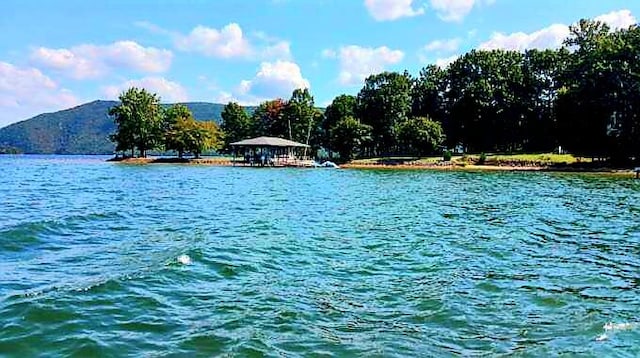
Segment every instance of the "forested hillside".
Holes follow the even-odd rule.
[[[12,152],[46,154],[111,154],[114,150],[114,145],[109,139],[109,135],[115,131],[114,119],[108,116],[109,109],[119,103],[114,101],[99,101],[84,104],[73,108],[52,113],[41,114],[35,117],[0,129],[0,152]],[[191,110],[196,120],[211,120],[219,122],[223,105],[214,103],[194,102],[184,104]]]

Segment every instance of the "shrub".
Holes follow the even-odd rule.
[[[451,151],[447,150],[446,149],[443,153],[443,160],[447,162],[451,161],[452,157],[452,155]]]
[[[483,165],[481,164],[485,164],[486,160],[486,156],[487,157],[485,153],[483,152],[482,152],[479,157],[478,162],[478,164]]]

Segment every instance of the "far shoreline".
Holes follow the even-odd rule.
[[[471,164],[463,165],[451,163],[423,164],[403,164],[369,163],[365,164],[348,162],[340,165],[340,169],[355,170],[396,170],[435,171],[444,172],[448,171],[463,172],[529,172],[562,173],[606,174],[610,175],[635,177],[636,174],[632,168],[614,168],[605,166],[599,167],[563,166],[509,165],[487,165]],[[159,158],[150,157],[146,158],[111,158],[106,161],[111,162],[130,165],[172,164],[235,167],[245,167],[242,165],[235,165],[231,159],[222,157],[188,158]]]

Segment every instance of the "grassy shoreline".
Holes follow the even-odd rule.
[[[525,154],[509,155],[503,154],[487,155],[482,164],[479,155],[454,156],[451,161],[444,162],[441,157],[427,157],[421,158],[399,157],[358,159],[339,166],[343,169],[366,170],[422,170],[445,171],[486,172],[508,171],[535,172],[598,173],[628,176],[636,176],[632,167],[621,168],[609,166],[606,162],[594,161],[590,158],[581,158],[566,154],[556,154],[544,153],[542,154]],[[149,164],[175,164],[225,166],[233,166],[232,157],[206,157],[197,159],[191,158],[150,158],[113,158],[108,161],[126,164],[144,165]]]
[[[382,169],[464,171],[521,171],[544,172],[599,173],[631,175],[635,175],[632,167],[614,167],[604,161],[595,161],[591,158],[577,157],[570,154],[540,153],[512,154],[498,154],[483,155],[460,155],[452,157],[450,161],[444,162],[441,156],[435,157],[412,158],[407,157],[371,158],[354,160],[340,167],[356,169]]]
[[[467,165],[466,166],[454,165],[367,165],[349,164],[340,165],[342,169],[363,170],[399,170],[432,171],[446,171],[469,172],[543,172],[566,173],[580,173],[603,174],[622,176],[634,177],[635,173],[632,169],[604,167],[584,168],[568,166],[564,167],[530,166]]]

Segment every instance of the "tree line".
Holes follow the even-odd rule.
[[[307,90],[296,90],[288,101],[278,99],[261,103],[253,113],[249,113],[236,103],[227,104],[222,114],[222,128],[226,136],[225,144],[244,138],[261,135],[279,136],[302,142],[338,155],[344,160],[361,156],[415,155],[440,154],[444,147],[470,153],[491,152],[549,152],[560,146],[576,155],[625,160],[640,157],[640,28],[634,25],[626,29],[613,30],[603,23],[589,20],[582,20],[569,28],[570,34],[560,49],[516,51],[500,50],[471,50],[444,68],[433,65],[423,68],[416,77],[408,73],[386,72],[369,76],[357,95],[340,95],[322,112],[314,107],[313,98]]]
[[[570,35],[559,49],[517,51],[499,50],[473,50],[463,55],[444,68],[433,65],[425,66],[416,77],[406,72],[385,72],[369,76],[357,95],[339,94],[325,110],[317,108],[309,89],[295,89],[288,100],[276,99],[263,102],[254,108],[247,109],[232,101],[223,108],[221,128],[210,122],[197,122],[186,107],[178,105],[165,109],[160,107],[157,95],[133,88],[120,95],[120,104],[108,112],[116,119],[117,131],[111,138],[116,144],[116,151],[138,151],[142,157],[151,149],[175,150],[180,156],[188,152],[198,155],[207,149],[230,150],[229,144],[247,138],[259,136],[276,136],[308,144],[324,156],[337,156],[344,161],[359,157],[441,154],[446,148],[467,153],[498,152],[549,152],[560,146],[575,155],[606,158],[618,161],[640,158],[640,27],[634,26],[613,31],[604,23],[588,20],[582,20],[569,28]]]
[[[167,108],[161,107],[159,96],[134,87],[122,93],[119,97],[120,104],[109,109],[109,115],[113,116],[116,126],[116,132],[109,137],[116,145],[116,153],[122,152],[124,157],[128,151],[133,158],[137,149],[140,157],[146,157],[148,150],[175,151],[181,159],[185,153],[190,153],[197,158],[206,150],[218,150],[222,144],[222,134],[217,124],[212,121],[196,121],[188,108],[181,104],[175,104]]]

